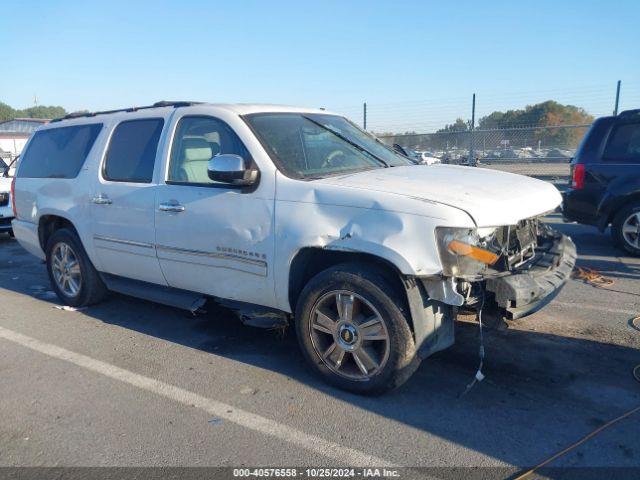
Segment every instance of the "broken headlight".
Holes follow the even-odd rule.
[[[483,228],[479,229],[467,228],[437,227],[436,234],[438,248],[443,270],[443,275],[454,277],[475,277],[487,270],[489,266],[496,264],[501,254],[491,247],[496,228]]]

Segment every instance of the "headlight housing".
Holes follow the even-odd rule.
[[[481,229],[467,228],[437,227],[436,236],[440,258],[445,276],[467,278],[476,277],[484,272],[498,261],[501,253],[493,251],[489,246],[496,230],[495,228],[485,228]]]

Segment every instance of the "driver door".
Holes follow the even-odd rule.
[[[240,188],[210,180],[207,171],[208,161],[218,153],[239,155],[247,162],[251,162],[251,156],[231,127],[218,118],[199,115],[186,115],[176,119],[175,131],[165,180],[159,184],[156,199],[155,220],[157,253],[162,271],[170,286],[228,299],[235,299],[250,303],[267,305],[273,302],[273,269],[271,265],[274,249],[274,183],[263,181],[250,189]]]

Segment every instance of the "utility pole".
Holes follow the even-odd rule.
[[[619,102],[620,93],[621,85],[621,81],[619,80],[618,79],[616,91],[615,105],[613,114],[614,116],[618,114]]]
[[[475,92],[472,97],[472,113],[470,129],[470,138],[469,155],[468,164],[471,166],[476,166],[476,162],[474,152],[474,136],[475,114],[475,105],[476,97]]]
[[[366,132],[367,129],[367,104],[365,101],[363,104],[363,127]]]

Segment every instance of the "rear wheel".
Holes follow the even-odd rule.
[[[623,208],[613,219],[611,233],[616,244],[635,256],[640,256],[640,202],[635,202]]]
[[[55,231],[47,242],[46,255],[47,269],[51,283],[58,296],[65,304],[75,307],[81,307],[100,302],[106,295],[107,289],[89,259],[76,233],[72,230],[64,228]]]
[[[357,264],[342,264],[319,273],[307,284],[300,297],[296,310],[296,326],[298,339],[307,360],[328,382],[343,389],[364,394],[379,394],[396,387],[406,381],[419,365],[405,307],[406,302],[379,270]]]

